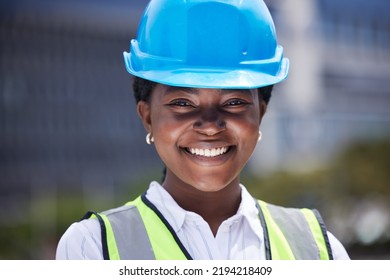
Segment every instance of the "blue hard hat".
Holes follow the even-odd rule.
[[[216,0],[212,1],[202,0],[151,0],[144,13],[138,29],[137,38],[130,41],[130,53],[124,52],[124,57],[127,70],[132,75],[163,84],[174,86],[205,88],[256,88],[278,83],[287,77],[289,65],[288,59],[283,57],[283,49],[277,42],[274,24],[268,9],[262,0]]]

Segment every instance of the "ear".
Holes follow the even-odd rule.
[[[145,128],[148,132],[150,132],[152,131],[151,118],[151,111],[150,104],[144,101],[139,101],[137,104],[137,112]]]
[[[260,125],[265,114],[267,109],[267,105],[265,101],[261,100],[260,105],[260,118],[259,123]]]

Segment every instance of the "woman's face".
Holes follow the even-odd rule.
[[[173,87],[157,84],[152,93],[149,103],[143,102],[138,103],[138,112],[146,128],[154,136],[154,144],[160,157],[165,164],[167,169],[165,184],[187,186],[206,192],[212,192],[221,190],[230,184],[239,183],[239,174],[251,155],[256,145],[259,134],[259,126],[266,107],[264,102],[259,103],[259,98],[257,90],[242,90],[230,89],[226,90]]]

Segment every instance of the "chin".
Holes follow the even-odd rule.
[[[201,180],[203,181],[196,180],[192,180],[192,182],[188,184],[190,185],[197,190],[207,193],[218,192],[225,189],[233,180],[234,179],[228,180],[218,181],[218,183],[215,179],[215,174],[211,180]]]
[[[224,187],[212,187],[210,188],[209,186],[201,187],[195,186],[197,187],[193,187],[200,191],[206,193],[213,193],[218,192],[224,189]]]

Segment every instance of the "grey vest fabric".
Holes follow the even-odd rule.
[[[285,208],[269,204],[267,206],[269,210],[272,217],[279,227],[287,240],[294,255],[296,259],[303,260],[320,260],[320,253],[316,242],[313,236],[308,223],[305,217],[302,212],[298,209],[290,208]]]
[[[132,206],[124,206],[101,213],[105,214],[110,222],[115,238],[119,254],[122,260],[156,260],[144,224],[137,208],[131,205]],[[136,242],[129,242],[129,240],[136,240]]]

